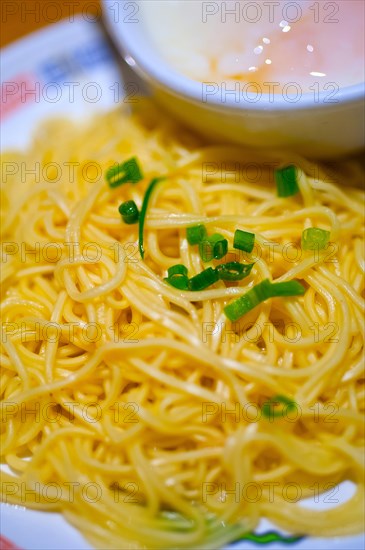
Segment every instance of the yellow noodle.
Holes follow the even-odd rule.
[[[3,501],[43,510],[60,512],[99,548],[218,548],[255,529],[263,517],[294,534],[339,537],[364,530],[363,414],[364,410],[364,194],[359,188],[364,173],[355,161],[343,162],[336,184],[325,181],[325,171],[296,156],[283,153],[263,156],[232,146],[206,146],[149,106],[131,115],[122,110],[98,116],[82,128],[61,120],[49,122],[41,128],[27,152],[4,154],[4,159],[46,167],[49,181],[38,181],[34,174],[21,181],[16,173],[3,182],[2,327],[0,388],[2,419],[1,437]],[[164,282],[169,267],[182,262],[193,276],[218,262],[202,262],[197,247],[188,245],[185,228],[202,223],[210,233],[219,232],[231,243],[226,261],[254,262],[250,276],[231,285],[221,281],[202,291],[180,291]],[[275,281],[300,280],[307,290],[304,296],[280,298],[264,301],[233,325],[225,316],[224,307],[266,277]],[[138,225],[124,225],[117,209],[123,201],[134,200],[140,209],[149,180],[160,175],[166,177],[151,196],[145,224],[145,259],[138,252]],[[356,486],[353,496],[329,510],[310,511],[299,499],[318,495],[348,479]],[[143,181],[110,189],[103,175],[110,166],[136,155],[144,173]],[[288,198],[277,197],[271,165],[296,164],[300,193]],[[322,251],[302,251],[300,234],[309,226],[330,230],[330,245]],[[263,403],[280,394],[294,400],[297,409],[282,418],[267,419],[262,412]],[[256,246],[250,255],[231,248],[236,228],[256,233]],[[261,171],[257,182],[248,181],[242,171],[228,172],[232,164],[257,163]],[[60,164],[61,178],[49,166],[49,161]],[[259,496],[249,499],[249,487]],[[75,163],[73,178],[67,167]],[[91,165],[97,177],[87,175]],[[215,169],[204,175],[205,166]]]

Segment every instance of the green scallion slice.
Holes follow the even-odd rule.
[[[253,287],[248,292],[225,307],[224,311],[227,317],[230,321],[234,322],[258,305],[269,298],[283,296],[295,296],[305,294],[305,289],[299,282],[295,280],[279,283],[271,283],[267,278]]]
[[[134,224],[138,222],[139,215],[139,211],[137,206],[135,202],[132,200],[124,202],[120,205],[118,209],[123,219],[124,223],[129,224]]]
[[[211,261],[213,259],[220,259],[227,254],[228,248],[228,241],[221,234],[215,233],[199,242],[199,252],[201,259],[205,262]]]
[[[187,228],[186,233],[187,239],[189,244],[191,245],[195,245],[200,243],[207,235],[207,231],[205,227],[205,226],[200,224],[192,227]]]
[[[188,290],[189,286],[188,269],[182,264],[178,264],[169,268],[168,269],[168,277],[164,279],[170,285],[181,290]]]
[[[275,179],[277,187],[277,193],[279,197],[286,197],[294,195],[299,192],[299,189],[297,179],[297,168],[293,165],[289,165],[283,168],[275,170]]]
[[[216,270],[210,267],[193,277],[189,279],[189,290],[194,291],[199,291],[204,289],[215,283],[219,280],[219,276]]]
[[[143,175],[137,159],[136,157],[133,157],[123,163],[115,165],[109,168],[106,172],[105,177],[108,183],[111,188],[115,188],[125,183],[131,183],[135,184],[143,179]]]
[[[330,232],[326,230],[319,228],[312,227],[304,230],[302,234],[301,241],[301,245],[303,250],[318,250],[322,249],[326,247],[329,241],[330,237]]]
[[[165,178],[159,177],[161,178],[154,178],[150,183],[145,193],[140,213],[139,220],[139,249],[140,255],[143,260],[144,257],[144,226],[147,209],[150,197],[154,189],[158,183]]]
[[[188,274],[188,270],[186,266],[182,264],[177,264],[168,268],[168,277],[173,277],[171,276],[178,275],[187,276]]]
[[[306,537],[300,535],[286,536],[276,531],[267,531],[260,533],[250,532],[240,536],[238,540],[247,540],[253,542],[257,545],[266,545],[271,543],[276,542],[282,543],[286,545],[298,542]]]
[[[254,263],[248,264],[243,264],[238,262],[232,261],[234,262],[230,262],[217,266],[216,269],[220,280],[229,281],[236,281],[241,280],[249,275],[253,267]]]
[[[254,247],[255,239],[255,234],[237,229],[235,232],[234,237],[233,247],[236,249],[242,250],[246,252],[251,253]]]
[[[297,407],[295,401],[283,395],[278,395],[273,397],[268,401],[263,404],[261,409],[263,414],[266,418],[273,418],[284,417],[286,413],[295,410]],[[279,409],[274,406],[279,404],[284,406]]]
[[[254,300],[258,303],[262,302],[271,297],[272,297],[272,284],[269,279],[265,279],[256,285],[251,289],[254,297]]]
[[[302,295],[305,293],[305,289],[301,283],[294,279],[293,280],[284,282],[274,283],[270,283],[270,287],[271,297],[289,296],[293,296]]]

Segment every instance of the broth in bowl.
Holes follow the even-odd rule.
[[[236,143],[255,148],[283,148],[314,158],[329,158],[356,152],[364,147],[364,28],[364,2],[359,0],[277,2],[226,2],[151,0],[132,3],[127,0],[120,1],[120,15],[117,19],[110,3],[104,0],[104,15],[107,27],[122,56],[148,86],[156,101],[172,114],[212,141]]]
[[[364,2],[357,0],[344,0],[337,2],[258,2],[144,1],[140,2],[141,15],[151,39],[164,58],[173,68],[187,77],[199,81],[227,81],[254,82],[262,87],[264,93],[280,93],[283,87],[291,82],[299,86],[303,93],[318,90],[318,84],[323,87],[331,83],[336,89],[360,83],[364,80]]]

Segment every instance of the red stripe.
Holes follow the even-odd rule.
[[[26,104],[40,101],[40,83],[36,81],[33,75],[24,73],[17,76],[8,81],[4,81],[1,86],[1,101],[0,105],[2,118],[4,118],[11,113],[21,108]]]
[[[0,535],[0,550],[21,550],[19,547],[14,544],[4,537]]]

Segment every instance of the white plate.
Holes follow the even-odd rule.
[[[109,45],[97,24],[85,21],[81,16],[73,21],[65,21],[33,34],[2,50],[1,71],[2,107],[1,148],[26,147],[39,121],[54,115],[67,115],[83,118],[90,116],[97,111],[108,110],[122,100],[127,103],[137,101],[143,92],[139,79],[125,67],[123,67],[124,82],[121,81],[120,68]],[[90,546],[80,534],[63,519],[61,515],[28,510],[18,506],[1,503],[1,534],[25,550],[90,550]],[[307,537],[294,544],[270,543],[267,550],[280,550],[292,548],[296,550],[363,550],[365,543],[363,535],[354,537],[323,539]],[[238,550],[260,548],[253,543],[241,542],[231,546]],[[350,483],[343,483],[340,492],[343,499],[353,491]],[[312,506],[321,508],[328,506],[325,495],[321,495],[320,502]],[[266,520],[260,526],[260,533],[274,528]]]

